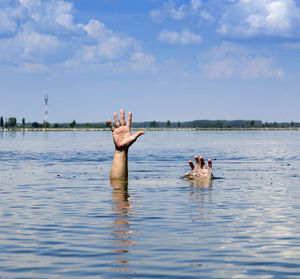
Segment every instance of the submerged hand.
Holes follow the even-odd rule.
[[[194,163],[191,161],[189,161],[189,164],[192,170],[183,177],[193,180],[202,180],[213,179],[214,177],[212,173],[212,163],[211,159],[208,159],[208,168],[206,168],[205,163],[205,162],[202,156],[200,156],[200,159],[197,155],[194,157],[196,162],[195,166]]]
[[[144,134],[144,131],[138,131],[137,133],[133,134],[131,132],[132,114],[130,111],[128,114],[127,124],[125,124],[125,112],[122,108],[121,113],[121,124],[119,120],[117,113],[114,113],[114,117],[115,123],[116,128],[115,128],[110,120],[106,121],[110,127],[113,134],[113,138],[116,149],[116,150],[121,151],[127,151],[130,146],[135,142],[137,138],[143,134]]]

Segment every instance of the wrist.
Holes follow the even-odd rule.
[[[115,153],[122,154],[127,154],[128,153],[128,149],[130,148],[126,147],[122,147],[122,148],[115,147]]]

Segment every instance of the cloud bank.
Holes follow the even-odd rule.
[[[228,6],[221,19],[219,22],[219,26],[217,30],[220,34],[232,37],[250,37],[258,35],[269,35],[283,37],[299,36],[300,20],[300,9],[295,0],[239,0]]]
[[[276,67],[275,62],[273,58],[254,53],[248,49],[237,44],[232,43],[224,42],[221,46],[213,48],[208,55],[210,61],[206,62],[200,61],[199,65],[202,70],[207,77],[211,79],[228,78],[240,78],[249,80],[254,79],[271,78],[278,79],[284,77],[284,71],[281,69]]]
[[[178,21],[192,21],[197,22],[199,29],[204,21],[214,25],[214,31],[223,36],[234,38],[247,38],[257,36],[295,37],[300,37],[300,7],[296,0],[214,0],[202,2],[199,0],[191,1],[186,4],[178,5],[175,0],[170,0],[163,3],[162,9],[151,10],[150,17],[155,24],[160,24],[169,20]]]
[[[92,19],[86,24],[80,23],[76,23],[74,19],[74,8],[73,3],[64,1],[52,0],[48,1],[34,0],[20,0],[13,4],[13,1],[8,1],[4,7],[0,11],[0,62],[13,65],[22,71],[45,71],[50,67],[73,67],[85,64],[101,65],[105,64],[129,67],[134,70],[153,70],[155,67],[155,57],[149,54],[143,52],[140,43],[133,38],[126,35],[119,34],[110,29],[104,24],[98,20]]]

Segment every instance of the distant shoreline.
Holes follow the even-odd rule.
[[[300,127],[265,127],[231,128],[144,128],[140,127],[142,128],[132,128],[133,131],[141,130],[148,131],[249,131],[270,130],[274,131],[279,130],[299,130],[300,132]],[[75,131],[110,131],[110,128],[0,128],[0,132],[12,132],[16,131],[29,132],[44,132],[42,131],[51,132]]]

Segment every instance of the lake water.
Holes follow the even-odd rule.
[[[115,190],[110,186],[109,173],[114,151],[110,132],[78,132],[0,132],[0,195],[1,199],[0,224],[0,278],[300,278],[300,131],[147,131],[131,148],[129,155],[129,181],[128,190]],[[189,170],[188,161],[196,154],[213,159],[213,172],[216,177],[211,188],[198,188],[180,178]]]

